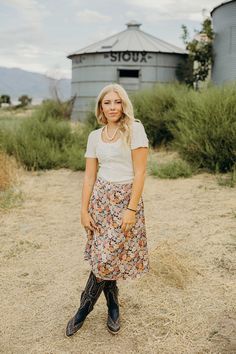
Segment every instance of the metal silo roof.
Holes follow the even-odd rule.
[[[234,2],[236,0],[229,0],[231,1],[226,1],[218,5],[214,8],[213,9],[210,13],[212,17],[213,12],[220,7],[226,4]]]
[[[127,29],[123,31],[81,49],[69,55],[68,58],[70,58],[76,55],[91,53],[116,52],[130,51],[139,52],[160,52],[165,53],[186,54],[187,51],[168,43],[145,32],[140,29],[141,24],[134,21],[130,21],[132,22],[127,23]]]

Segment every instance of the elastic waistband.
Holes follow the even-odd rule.
[[[117,182],[108,181],[104,179],[105,178],[99,176],[98,178],[97,176],[97,181],[105,184],[117,185],[121,186],[122,185],[132,185],[133,181]]]

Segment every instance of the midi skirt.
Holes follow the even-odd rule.
[[[141,197],[137,207],[136,216],[136,221],[133,227],[126,233],[121,230],[122,218],[124,212],[130,201],[132,187],[132,183],[126,183],[124,184],[109,182],[98,176],[94,185],[89,204],[89,213],[92,217],[97,227],[95,231],[87,230],[87,240],[84,253],[84,259],[90,262],[92,270],[96,277],[106,280],[114,280],[132,278],[138,278],[145,273],[149,271],[149,262],[146,233],[143,198]]]

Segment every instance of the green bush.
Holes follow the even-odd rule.
[[[86,118],[84,122],[85,125],[90,131],[96,129],[100,128],[101,126],[98,124],[97,119],[95,115],[94,109],[95,105],[95,101],[91,101],[89,105],[89,109],[86,115]]]
[[[85,149],[79,149],[77,145],[75,144],[73,144],[66,150],[67,154],[67,167],[74,171],[81,170],[85,171],[85,159],[84,157]]]
[[[0,150],[6,151],[5,152],[9,155],[14,155],[14,150],[16,135],[17,130],[13,131],[12,129],[0,128]]]
[[[150,174],[159,178],[166,179],[175,179],[181,177],[191,177],[193,172],[191,167],[187,162],[180,160],[175,160],[177,161],[173,161],[159,164],[155,161],[150,161],[148,166],[149,172]]]
[[[21,163],[28,169],[47,169],[61,167],[65,167],[66,163],[66,157],[65,148],[66,144],[70,143],[70,128],[69,123],[63,122],[56,122],[51,119],[44,123],[35,118],[31,118],[23,123],[17,132],[14,148],[15,149],[14,154]]]
[[[167,84],[165,85],[156,85],[152,88],[139,91],[131,97],[134,106],[135,118],[140,119],[144,125],[146,131],[151,145],[153,147],[168,143],[173,140],[173,135],[169,127],[169,123],[175,124],[175,107],[180,96],[185,96],[189,90],[186,86],[178,84],[173,85]]]
[[[79,123],[72,133],[71,142],[71,144],[66,148],[67,158],[68,163],[67,167],[73,170],[85,170],[85,160],[84,156],[86,149],[87,142],[88,136],[91,130],[92,130],[90,125],[88,124],[83,124]]]
[[[63,115],[60,112],[61,103],[51,101],[45,101],[36,111],[32,116],[23,120],[13,128],[12,124],[8,124],[0,125],[0,147],[10,155],[14,155],[18,161],[22,163],[26,169],[30,170],[47,169],[65,167],[75,170],[85,170],[85,160],[84,155],[86,147],[88,135],[97,125],[95,117],[92,117],[84,123],[80,123],[73,125],[63,119]]]
[[[72,110],[74,102],[74,101],[73,97],[72,99],[64,102],[63,101],[48,99],[42,102],[42,103],[38,108],[34,114],[36,118],[37,118],[42,121],[46,121],[51,118],[57,120],[70,120]]]
[[[1,143],[2,147],[7,153],[16,157],[16,159],[22,163],[26,169],[46,169],[60,167],[64,167],[66,163],[66,157],[65,146],[70,143],[71,137],[70,127],[69,123],[63,122],[57,122],[51,119],[46,122],[42,122],[34,117],[23,121],[19,128],[14,132],[7,130],[4,131]]]
[[[172,148],[177,149],[181,157],[192,164],[201,168],[205,168],[211,171],[227,172],[231,170],[236,161],[236,86],[227,86],[225,87],[211,87],[200,92],[190,92],[186,95],[181,97],[177,102],[176,107],[176,121],[173,123],[169,122],[168,126],[174,137],[172,144]]]

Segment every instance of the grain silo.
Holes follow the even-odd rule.
[[[83,120],[91,102],[105,85],[116,82],[120,84],[129,92],[149,87],[157,82],[166,83],[177,80],[175,72],[178,64],[186,55],[186,51],[157,38],[140,30],[141,24],[131,20],[127,25],[127,29],[69,55],[68,58],[72,59],[72,85],[71,94],[77,96],[73,110],[72,119],[77,120]]]
[[[225,83],[229,81],[236,80],[236,0],[225,2],[214,8],[211,13],[213,25],[213,29],[215,36],[213,44],[214,56],[214,62],[212,70],[212,79],[215,84],[221,84]]]

